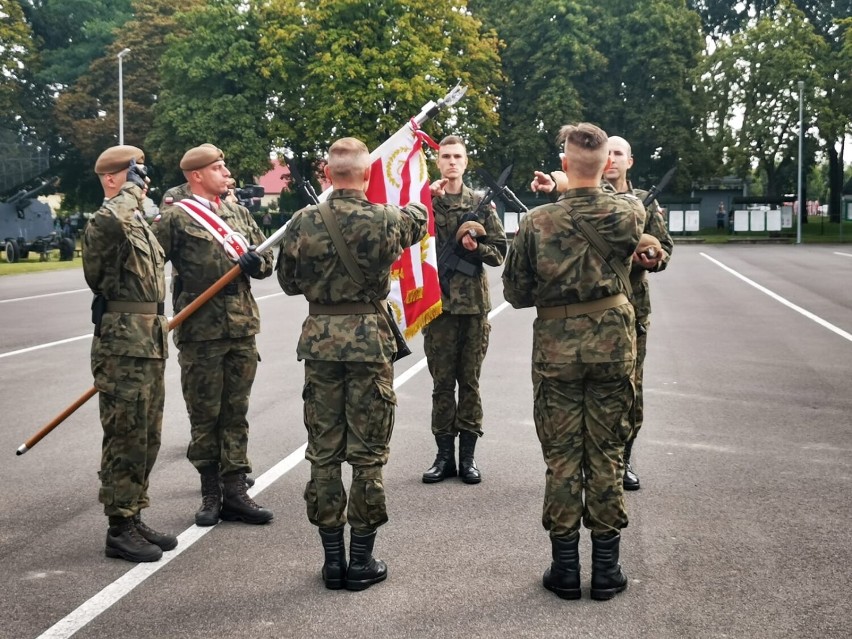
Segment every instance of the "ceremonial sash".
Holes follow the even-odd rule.
[[[175,203],[214,237],[219,241],[229,258],[236,261],[240,256],[249,250],[248,241],[241,233],[233,231],[228,224],[211,209],[195,199],[187,198]]]

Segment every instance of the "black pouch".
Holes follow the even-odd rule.
[[[103,295],[99,294],[95,294],[91,305],[92,315],[92,322],[94,325],[94,334],[96,337],[100,337],[100,330],[102,317],[106,311],[107,301]]]

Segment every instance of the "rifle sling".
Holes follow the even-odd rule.
[[[611,246],[604,240],[593,226],[587,221],[581,218],[574,210],[575,209],[563,201],[555,202],[570,215],[577,228],[586,238],[593,248],[597,251],[619,278],[628,296],[632,296],[633,290],[630,280],[628,271],[625,265],[618,261],[613,259],[613,252]]]
[[[352,253],[344,239],[337,221],[328,202],[324,201],[318,205],[318,210],[322,220],[328,231],[334,245],[346,269],[353,281],[363,289],[366,279],[356,262]],[[370,302],[379,314],[383,316],[389,323],[393,321],[386,308],[376,296],[371,296]],[[365,313],[362,309],[359,313]]]

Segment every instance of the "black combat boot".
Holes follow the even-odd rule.
[[[580,566],[578,546],[579,542],[579,531],[575,532],[568,536],[558,537],[551,537],[552,551],[552,563],[550,568],[544,573],[543,580],[544,587],[563,599],[573,600],[581,598],[580,579]]]
[[[610,599],[627,588],[627,578],[619,563],[619,553],[620,533],[614,533],[607,537],[600,537],[592,536],[592,567],[591,598],[597,600],[606,600]]]
[[[260,507],[252,498],[247,495],[246,476],[243,472],[223,476],[224,491],[222,509],[220,513],[220,519],[228,521],[241,521],[251,524],[265,524],[273,519],[273,514],[270,510]]]
[[[633,444],[635,440],[631,440],[625,445],[624,460],[625,470],[624,468],[623,486],[624,490],[632,491],[640,489],[640,481],[638,475],[633,470],[631,464],[631,455]]]
[[[469,484],[476,484],[481,482],[481,474],[477,467],[474,457],[475,446],[478,438],[477,434],[467,431],[461,431],[459,434],[459,475],[463,482]]]
[[[385,580],[387,576],[387,566],[383,561],[375,559],[372,555],[376,534],[376,530],[366,534],[358,534],[352,529],[350,540],[350,559],[347,572],[346,589],[353,591],[359,591],[367,589],[372,585]]]
[[[344,588],[346,582],[347,568],[347,563],[344,539],[344,529],[342,526],[337,528],[319,528],[325,556],[324,564],[322,568],[322,577],[326,588],[335,590]]]
[[[175,536],[159,532],[151,528],[141,520],[141,514],[137,513],[133,518],[134,525],[141,536],[149,542],[157,546],[164,551],[168,551],[172,550],[178,545],[178,541]]]
[[[449,477],[455,477],[457,474],[457,470],[455,458],[455,435],[436,435],[435,437],[438,448],[437,455],[433,464],[422,476],[423,483],[438,483]]]
[[[222,503],[222,488],[217,467],[210,466],[201,470],[200,479],[201,477],[202,503],[201,508],[195,513],[195,521],[197,526],[212,526],[217,524],[219,520]]]
[[[163,551],[157,546],[145,539],[138,531],[132,518],[116,518],[110,517],[110,526],[106,537],[105,556],[111,558],[120,558],[133,562],[152,562],[157,561],[162,557]]]

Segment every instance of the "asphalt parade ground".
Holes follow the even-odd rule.
[[[320,580],[322,551],[317,531],[307,522],[302,494],[308,477],[301,398],[303,367],[295,358],[296,339],[308,307],[304,299],[284,296],[274,277],[253,284],[262,314],[261,361],[251,400],[249,450],[257,483],[251,494],[276,516],[266,527],[226,522],[203,530],[193,525],[200,502],[198,475],[185,457],[189,427],[180,388],[176,349],[171,344],[162,448],[151,479],[152,505],[144,517],[153,527],[180,535],[178,548],[158,563],[135,565],[103,556],[106,521],[97,498],[101,432],[95,399],[88,402],[29,452],[16,457],[16,448],[90,387],[90,295],[80,269],[0,278],[0,638],[155,638],[414,637],[801,638],[852,637],[849,609],[852,572],[852,251],[841,246],[676,246],[669,270],[651,276],[653,310],[645,375],[646,420],[633,453],[643,489],[626,495],[630,524],[622,536],[622,563],[629,578],[629,590],[608,603],[589,600],[590,546],[587,532],[581,537],[583,599],[563,602],[541,586],[541,577],[550,560],[550,544],[540,522],[545,469],[533,424],[530,367],[532,310],[514,310],[502,301],[501,269],[490,269],[493,306],[490,345],[481,380],[486,431],[476,450],[484,482],[473,487],[454,480],[427,486],[419,479],[436,453],[430,430],[431,385],[419,336],[412,341],[413,355],[396,364],[397,416],[385,478],[390,521],[378,533],[374,554],[388,563],[389,579],[363,592],[327,591]]]

